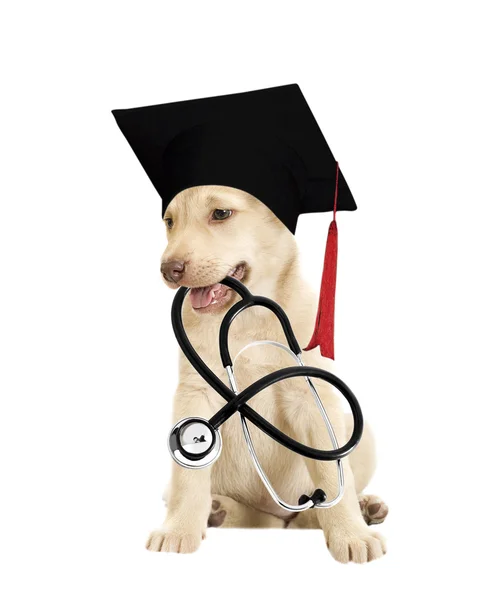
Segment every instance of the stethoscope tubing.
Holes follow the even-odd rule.
[[[345,485],[343,464],[341,460],[337,460],[337,469],[338,483],[337,492],[334,498],[328,501],[327,497],[319,498],[320,490],[316,490],[312,495],[305,498],[300,498],[301,502],[297,504],[292,504],[281,498],[272,485],[260,462],[245,417],[240,413],[241,425],[251,458],[262,482],[273,499],[281,508],[294,513],[313,508],[325,509],[334,506],[340,502],[344,494]],[[338,442],[334,430],[324,406],[312,381],[307,377],[307,384],[314,398],[315,403],[321,414],[334,449],[338,449]],[[269,345],[285,351],[298,365],[303,366],[303,362],[300,355],[296,355],[288,346],[274,340],[255,340],[242,348],[234,358],[234,366],[239,356],[248,348],[265,345]],[[231,388],[235,393],[239,392],[233,368],[227,368]]]
[[[209,419],[210,423],[216,430],[230,417],[256,395],[275,383],[294,377],[306,377],[322,379],[334,386],[348,399],[351,409],[355,425],[350,441],[336,450],[322,450],[312,449],[294,440],[293,443],[303,451],[302,455],[319,460],[339,460],[348,455],[357,445],[356,438],[362,434],[362,415],[359,403],[349,388],[336,376],[322,369],[304,365],[283,368],[264,376],[246,388],[231,400]],[[298,451],[294,446],[293,450]]]
[[[224,384],[203,361],[190,342],[184,328],[182,316],[182,306],[189,289],[181,286],[175,295],[172,306],[172,325],[177,342],[190,363],[204,380],[228,403],[209,420],[210,424],[217,428],[237,411],[262,431],[286,448],[307,458],[324,461],[340,460],[349,454],[359,443],[363,430],[363,419],[360,406],[354,394],[342,380],[326,370],[305,366],[288,367],[266,375],[237,394]],[[322,379],[334,386],[345,398],[350,405],[354,422],[353,432],[348,442],[342,447],[332,450],[322,450],[310,447],[299,442],[278,429],[250,407],[247,403],[251,398],[271,385],[280,381],[298,376],[312,377]],[[227,343],[230,324],[244,310],[252,306],[265,306],[274,312],[280,321],[290,347],[299,355],[301,350],[297,343],[286,315],[278,305],[269,299],[252,295],[246,287],[237,280],[227,277],[220,283],[234,289],[243,299],[234,305],[225,316],[220,331],[220,353],[225,367],[232,365]]]
[[[282,326],[289,347],[295,355],[301,355],[301,348],[297,341],[288,318],[277,303],[270,299],[262,296],[253,296],[244,298],[229,309],[222,322],[219,334],[219,344],[221,360],[224,367],[232,366],[232,361],[229,351],[228,340],[230,327],[238,315],[248,308],[255,306],[260,306],[271,310],[279,320]]]

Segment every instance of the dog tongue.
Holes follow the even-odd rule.
[[[214,285],[200,288],[191,288],[189,295],[191,301],[192,307],[196,309],[203,308],[207,307],[219,298],[221,294],[222,285],[219,283]]]

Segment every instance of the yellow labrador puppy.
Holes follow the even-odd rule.
[[[300,277],[296,239],[264,204],[248,194],[230,187],[200,186],[182,191],[171,202],[164,216],[167,229],[168,245],[162,257],[161,271],[168,286],[174,289],[182,285],[192,288],[184,306],[184,324],[193,344],[209,367],[224,381],[226,376],[219,357],[218,334],[221,321],[226,311],[238,298],[235,292],[217,283],[229,274],[243,281],[253,293],[273,298],[286,311],[302,348],[309,340],[314,327],[317,303],[312,292]],[[384,537],[368,528],[368,523],[381,523],[389,510],[379,497],[360,495],[376,468],[372,435],[367,427],[358,448],[344,462],[346,486],[343,500],[333,508],[310,510],[296,515],[283,510],[271,499],[252,464],[243,436],[239,419],[231,418],[222,426],[223,450],[217,462],[205,469],[191,470],[173,464],[172,478],[165,495],[167,514],[164,524],[150,535],[147,546],[152,551],[189,553],[196,550],[205,536],[207,526],[236,527],[302,527],[322,529],[330,552],[338,561],[363,563],[380,557],[385,553]],[[300,379],[290,379],[268,388],[250,401],[251,406],[276,426],[303,443],[322,449],[331,449],[326,428],[305,382]],[[286,449],[249,424],[260,460],[278,494],[293,504],[303,494],[321,487],[331,499],[337,490],[336,463],[308,460]],[[201,379],[182,354],[180,358],[179,384],[174,399],[174,422],[190,416],[209,418],[226,403]],[[285,340],[279,322],[270,311],[256,307],[246,311],[236,319],[231,329],[230,349],[233,356],[251,340]],[[267,373],[292,364],[286,353],[270,346],[259,346],[244,353],[234,368],[240,390]],[[339,398],[334,395],[333,388],[316,379],[316,384],[342,446],[351,434],[351,420],[344,415]],[[304,354],[305,364],[324,368],[331,365],[315,350]]]

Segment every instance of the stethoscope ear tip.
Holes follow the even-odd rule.
[[[327,496],[323,489],[318,488],[309,496],[304,494],[299,498],[298,503],[300,505],[306,504],[307,502],[311,501],[314,507],[325,502]]]

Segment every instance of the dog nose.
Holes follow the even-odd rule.
[[[179,260],[170,260],[161,264],[161,272],[164,278],[168,281],[174,283],[178,283],[183,276],[185,269],[185,262]]]

